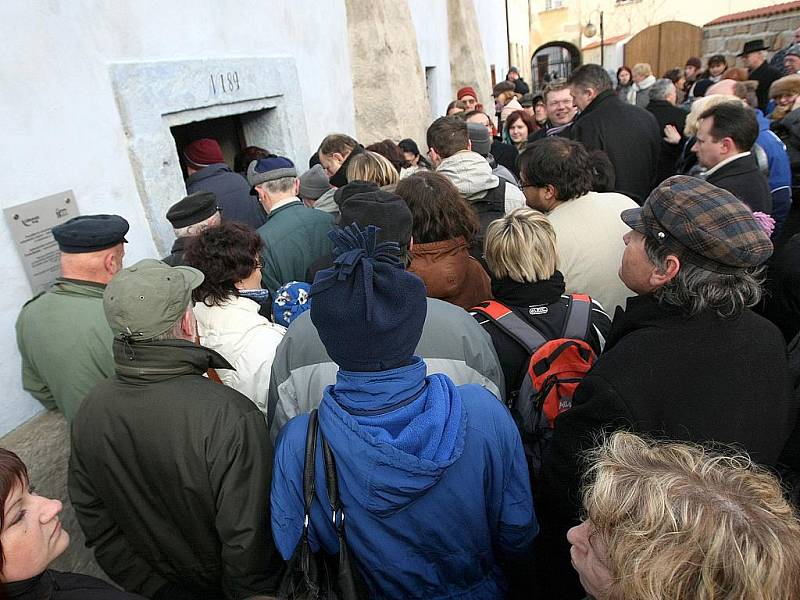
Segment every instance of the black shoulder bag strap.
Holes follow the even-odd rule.
[[[366,586],[357,567],[351,562],[345,531],[345,514],[340,500],[335,458],[329,445],[320,431],[318,436],[322,439],[325,469],[326,487],[330,503],[332,522],[337,535],[339,546],[338,569],[336,580],[338,585],[339,599],[344,600],[356,600],[367,597]]]
[[[303,528],[300,542],[301,546],[301,567],[307,588],[319,593],[319,572],[317,562],[313,557],[308,539],[308,533],[312,505],[315,494],[315,463],[317,431],[317,410],[313,410],[309,415],[309,419],[306,440],[303,475],[303,491],[304,513]]]

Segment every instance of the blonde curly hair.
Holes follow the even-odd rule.
[[[584,489],[584,506],[595,533],[607,549],[607,564],[613,579],[608,598],[612,600],[781,600],[800,597],[800,524],[793,509],[784,498],[778,481],[774,476],[755,466],[746,455],[726,456],[684,443],[658,443],[645,440],[631,433],[617,432],[590,453],[589,485]]]

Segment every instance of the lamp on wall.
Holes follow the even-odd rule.
[[[588,38],[594,37],[597,33],[597,27],[591,22],[591,15],[595,12],[599,13],[600,50],[600,62],[601,66],[604,66],[604,14],[602,10],[595,9],[590,15],[586,25],[583,28],[583,35]]]

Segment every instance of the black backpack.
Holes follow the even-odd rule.
[[[596,354],[588,342],[590,336],[592,316],[592,301],[589,296],[571,293],[560,334],[553,338],[548,338],[529,322],[504,305],[496,301],[487,301],[471,310],[488,318],[500,329],[524,348],[529,357],[525,375],[520,389],[509,391],[509,406],[520,431],[531,476],[534,481],[538,478],[545,453],[550,441],[556,417],[571,408],[574,392],[596,359]]]
[[[499,184],[495,188],[491,188],[483,198],[470,202],[479,219],[480,225],[480,231],[473,239],[470,248],[470,254],[478,260],[482,260],[485,234],[489,224],[493,221],[505,215],[505,194],[507,181],[499,177]]]

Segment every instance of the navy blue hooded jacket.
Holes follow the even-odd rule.
[[[507,409],[490,393],[477,385],[456,386],[443,374],[425,377],[426,367],[417,357],[411,365],[383,372],[338,372],[336,385],[327,387],[319,410],[320,428],[335,454],[349,545],[369,586],[371,598],[484,599],[503,597],[507,586],[497,560],[523,558],[539,530],[532,503],[527,467],[517,429]],[[279,551],[287,560],[293,553],[303,531],[302,475],[308,415],[292,418],[278,437],[271,497],[273,534]],[[312,548],[337,553],[339,544],[330,523],[330,506],[325,488],[321,447],[318,443],[316,465],[317,498],[313,506],[309,532]]]

